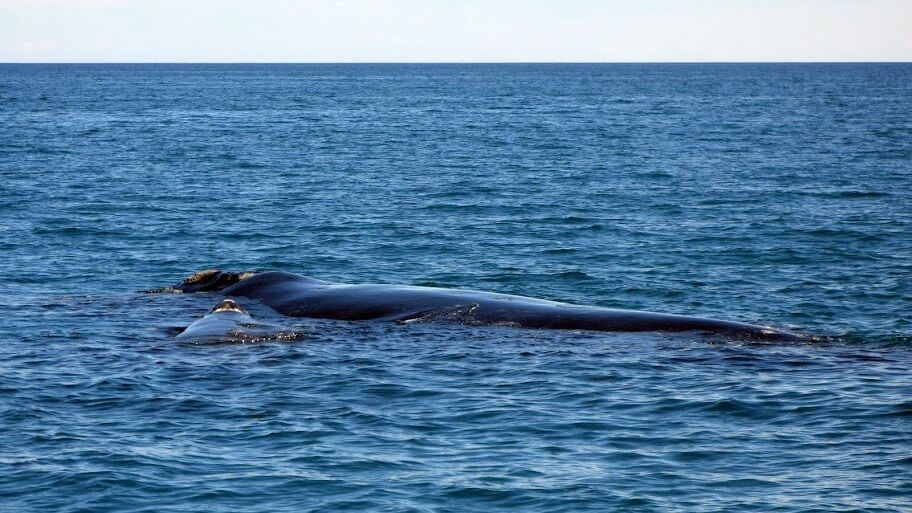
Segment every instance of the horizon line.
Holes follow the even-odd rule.
[[[585,60],[577,61],[528,61],[0,61],[0,65],[144,65],[275,65],[464,65],[545,64],[550,65],[573,64],[687,64],[912,64],[912,60],[868,60],[860,61],[820,60],[771,61],[761,60],[728,61],[724,60],[664,61],[589,61]]]

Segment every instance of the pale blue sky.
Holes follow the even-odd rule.
[[[912,61],[912,0],[553,0],[335,0],[0,0],[0,62],[488,62],[559,61],[636,62],[676,61]]]

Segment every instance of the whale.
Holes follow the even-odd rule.
[[[506,326],[534,329],[588,330],[611,332],[700,332],[752,340],[808,340],[807,335],[770,327],[739,322],[681,315],[572,304],[522,296],[462,289],[379,284],[349,284],[329,282],[282,271],[248,272],[239,273],[211,269],[195,273],[176,285],[159,290],[188,293],[199,292],[216,292],[228,297],[246,298],[259,301],[285,316],[350,321],[383,320],[406,323],[439,320],[448,320],[473,325]]]
[[[255,320],[242,306],[232,299],[223,299],[205,315],[192,323],[174,337],[179,340],[199,343],[203,342],[208,343],[255,342],[269,340],[297,340],[302,334],[298,332],[284,330],[274,325]]]

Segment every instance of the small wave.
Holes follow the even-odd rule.
[[[232,166],[241,169],[263,169],[267,167],[266,165],[258,162],[242,161]]]
[[[127,232],[120,230],[111,230],[92,227],[78,226],[57,227],[39,226],[32,229],[32,233],[39,235],[79,236],[97,236],[118,237],[127,235]]]
[[[892,194],[886,191],[873,191],[851,190],[845,191],[802,191],[798,193],[807,196],[834,199],[855,199],[878,198],[890,197]]]

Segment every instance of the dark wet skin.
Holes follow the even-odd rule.
[[[176,335],[177,339],[195,342],[217,343],[224,342],[253,342],[263,340],[293,340],[299,338],[301,334],[297,332],[282,330],[275,326],[257,321],[237,303],[230,299],[225,299],[218,304],[207,314],[193,323]]]
[[[591,330],[621,332],[664,331],[699,331],[755,340],[810,340],[806,336],[750,324],[694,317],[569,304],[518,296],[468,290],[376,284],[352,285],[332,283],[284,272],[232,273],[212,270],[198,273],[172,289],[187,292],[218,291],[227,296],[255,299],[287,316],[347,320],[389,320],[406,322],[444,316],[450,311],[459,321],[482,325],[506,325],[526,328]]]

